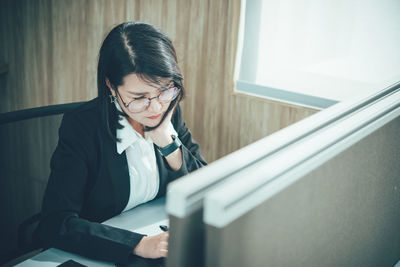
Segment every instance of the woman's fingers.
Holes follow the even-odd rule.
[[[161,241],[159,244],[159,250],[162,257],[167,257],[168,253],[168,242],[165,241]]]
[[[160,233],[160,240],[164,241],[168,241],[169,236],[169,232],[167,230],[165,233],[164,231],[161,235]]]
[[[165,232],[155,236],[144,237],[134,250],[134,254],[138,255],[139,256],[147,258],[154,258],[167,257],[168,253],[168,241],[169,233]]]
[[[160,249],[168,250],[168,242],[165,241],[161,241],[159,244],[159,249],[162,250]]]
[[[162,257],[166,258],[168,255],[168,250],[160,250],[160,257]]]
[[[171,121],[173,111],[170,111],[167,115],[163,122],[155,129],[151,131],[148,131],[147,134],[157,146],[162,147],[164,147],[172,142],[171,136],[175,131]]]
[[[168,239],[169,235],[168,232],[166,232],[161,235],[159,244],[158,245],[161,257],[167,257],[168,253]]]

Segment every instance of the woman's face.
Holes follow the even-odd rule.
[[[158,84],[151,84],[147,83],[140,79],[137,75],[133,73],[128,75],[124,77],[123,81],[123,85],[118,86],[118,93],[111,89],[113,94],[117,97],[118,102],[120,106],[123,110],[129,117],[131,119],[145,126],[149,127],[153,127],[158,125],[167,109],[170,103],[163,103],[159,102],[157,97],[161,91],[159,91],[160,85]],[[155,98],[150,101],[148,108],[143,111],[136,113],[132,113],[124,104],[128,105],[131,101],[141,98]],[[167,86],[170,81],[169,79],[161,79],[161,84]]]

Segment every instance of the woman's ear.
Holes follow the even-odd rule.
[[[115,89],[114,91],[113,87],[110,82],[108,78],[105,79],[106,83],[106,84],[110,91],[113,96],[116,96]]]

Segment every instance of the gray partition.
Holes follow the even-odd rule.
[[[218,160],[208,166],[170,184],[168,188],[167,199],[167,211],[169,215],[170,223],[169,256],[168,254],[167,265],[175,267],[184,266],[203,266],[204,252],[203,201],[205,194],[210,190],[227,182],[232,175],[278,152],[287,146],[297,142],[311,133],[315,132],[344,117],[365,105],[366,102],[380,97],[384,94],[394,89],[388,88],[372,97],[368,96],[361,97],[351,102],[338,104],[323,112],[314,115],[288,127],[266,138],[260,140]]]
[[[205,198],[204,217],[206,225],[206,266],[214,267],[223,266],[393,266],[400,258],[400,91],[398,83],[393,90],[365,103],[363,107],[293,144],[232,176],[229,183],[210,191]]]
[[[265,159],[278,155],[288,147],[300,142],[330,125],[347,117],[374,102],[397,90],[399,84],[378,92],[374,95],[364,95],[347,102],[341,103],[314,115],[239,150],[181,179],[170,184],[167,193],[167,211],[170,221],[169,255],[167,261],[167,266],[204,266],[204,238],[205,234],[203,220],[203,200],[207,192],[218,187],[223,186],[250,166],[256,166]]]

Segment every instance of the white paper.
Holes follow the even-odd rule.
[[[133,230],[134,232],[147,235],[150,236],[152,236],[160,234],[164,231],[159,228],[160,225],[165,225],[169,226],[169,222],[167,218],[166,220],[162,220],[153,224],[149,225],[136,229]]]

